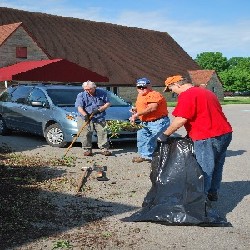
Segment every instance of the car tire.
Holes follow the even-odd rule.
[[[53,147],[59,147],[61,148],[66,146],[67,144],[67,143],[64,139],[64,134],[59,124],[55,123],[47,127],[45,131],[45,137],[48,144]]]
[[[2,116],[0,116],[0,135],[9,135],[11,132],[11,130],[7,128],[6,124]]]

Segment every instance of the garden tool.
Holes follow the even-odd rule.
[[[64,158],[70,149],[70,147],[71,149],[74,143],[80,135],[83,130],[90,122],[94,114],[92,112],[88,119],[83,125],[80,130],[79,130],[77,134],[73,139],[71,143],[66,150],[66,151],[62,158]]]
[[[97,178],[95,178],[99,181],[107,181],[109,180],[106,175],[107,167],[105,166],[100,166],[95,164],[91,167],[85,168],[84,167],[81,169],[83,172],[80,179],[78,183],[77,189],[77,193],[78,192],[82,191],[83,186],[86,184],[88,178],[93,171],[96,171],[97,173]]]

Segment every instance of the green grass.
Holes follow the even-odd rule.
[[[167,106],[170,107],[175,107],[176,106],[176,102],[167,102]]]
[[[226,97],[225,96],[224,101],[219,102],[222,104],[220,105],[235,104],[250,104],[250,97],[248,96],[245,97],[241,96],[235,96],[233,97]],[[167,102],[168,107],[174,107],[176,106],[176,102]]]
[[[222,105],[231,104],[250,104],[250,97],[248,96],[237,96],[233,97],[226,97],[225,96],[224,101],[221,102]]]

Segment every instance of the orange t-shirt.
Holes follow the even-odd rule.
[[[139,116],[140,120],[143,121],[150,121],[155,120],[168,115],[167,105],[166,100],[163,95],[162,96],[159,92],[152,90],[151,90],[145,95],[138,95],[136,102],[137,113],[145,110],[148,106],[148,104],[153,103],[157,103],[158,105],[157,110],[148,114],[143,115]]]

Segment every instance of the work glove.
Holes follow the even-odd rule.
[[[133,114],[137,113],[136,112],[136,108],[132,106],[132,107],[129,111]]]
[[[168,140],[169,136],[163,133],[157,138],[157,142],[166,142]]]
[[[102,112],[98,109],[94,109],[92,112],[93,116],[94,115],[101,113]]]
[[[90,114],[89,116],[88,112],[84,117],[84,121],[87,122],[89,121]]]

